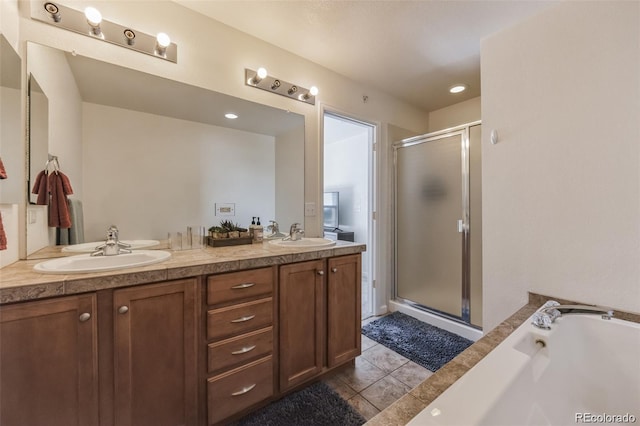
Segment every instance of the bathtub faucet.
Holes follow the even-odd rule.
[[[602,319],[609,320],[614,316],[614,311],[606,307],[585,305],[562,305],[555,301],[548,301],[533,315],[532,324],[539,328],[546,329],[550,329],[553,322],[560,316],[568,314],[574,314],[587,313],[600,315]]]

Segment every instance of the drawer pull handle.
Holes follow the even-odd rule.
[[[242,349],[235,351],[231,352],[232,355],[239,355],[244,354],[253,350],[256,348],[256,345],[251,345],[253,346],[243,347]]]
[[[319,275],[324,275],[324,271],[322,270],[318,270],[317,273]]]
[[[255,388],[256,384],[252,384],[252,385],[245,387],[242,390],[232,393],[231,396],[239,396],[247,393],[253,389]]]
[[[332,268],[332,272],[335,273],[336,273],[338,269],[336,268]]]
[[[84,313],[83,313],[79,316],[79,320],[80,322],[84,322],[88,321],[91,317],[91,314],[86,312]]]
[[[122,306],[118,308],[118,312],[121,314],[124,314],[128,312],[129,308],[125,305]]]
[[[231,287],[231,289],[242,289],[249,288],[255,286],[255,283],[241,283],[243,284],[236,285]]]
[[[236,319],[230,321],[233,323],[239,323],[248,321],[256,317],[254,316],[256,315],[249,315],[251,316],[246,316]]]

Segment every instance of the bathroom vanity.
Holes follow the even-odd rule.
[[[360,353],[360,323],[361,253],[365,245],[341,242],[328,248],[289,248],[263,244],[173,252],[169,261],[144,267],[92,274],[48,275],[32,272],[36,261],[21,261],[2,269],[0,288],[0,353],[1,424],[24,425],[206,425],[236,419],[352,360]]]

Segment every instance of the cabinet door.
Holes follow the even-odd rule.
[[[167,425],[195,425],[197,421],[197,367],[196,332],[197,328],[196,279],[191,279],[129,288],[114,291],[114,372],[115,424],[121,426]]]
[[[0,424],[15,426],[52,425],[70,426],[98,425],[97,394],[97,364],[96,301],[94,294],[41,301],[35,301],[0,307]]]
[[[303,382],[321,373],[323,368],[323,357],[325,341],[324,274],[324,261],[318,260],[307,262],[285,265],[280,268],[280,307],[279,316],[280,338],[280,389],[285,390]]]
[[[327,291],[327,363],[329,368],[343,363],[353,359],[361,353],[361,254],[331,258],[328,260]]]

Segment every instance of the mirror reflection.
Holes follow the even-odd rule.
[[[21,59],[6,38],[0,33],[0,180],[0,268],[19,259],[18,240],[18,225],[19,205],[23,202],[24,162],[23,133],[21,123]]]
[[[286,226],[303,220],[304,116],[254,103],[117,65],[79,56],[29,42],[27,48],[27,68],[48,101],[47,124],[32,115],[30,128],[48,128],[46,158],[57,157],[58,171],[68,179],[68,187],[61,186],[70,201],[67,205],[72,223],[70,230],[61,226],[49,226],[52,213],[59,214],[64,205],[50,191],[49,206],[30,205],[29,210],[45,209],[48,221],[34,213],[36,224],[28,224],[27,238],[28,252],[33,258],[46,245],[77,244],[103,240],[110,225],[118,225],[121,240],[166,240],[168,233],[186,230],[187,226],[213,226],[226,219],[245,227],[258,215],[265,226],[273,219]],[[29,160],[32,191],[38,173],[44,171],[46,160],[32,156]],[[224,116],[232,112],[239,117],[232,121]],[[48,173],[55,173],[54,168],[47,165]]]

